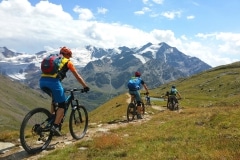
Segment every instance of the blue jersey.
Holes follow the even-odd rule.
[[[129,90],[133,91],[140,90],[141,86],[141,84],[143,84],[144,83],[140,77],[132,77],[128,82],[128,86]]]

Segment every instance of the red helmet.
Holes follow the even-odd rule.
[[[136,73],[135,71],[135,77],[140,77],[141,75],[141,73],[137,71]]]
[[[61,54],[66,55],[70,55],[68,56],[72,57],[72,51],[68,48],[64,46],[64,47],[61,48],[60,53]]]

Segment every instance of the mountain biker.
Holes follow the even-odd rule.
[[[39,82],[40,88],[45,92],[51,97],[52,97],[51,112],[53,115],[55,114],[55,120],[53,126],[52,125],[51,130],[55,136],[61,136],[61,133],[59,129],[59,126],[64,115],[64,110],[66,107],[65,101],[66,97],[65,96],[63,87],[61,82],[66,76],[67,71],[70,70],[80,84],[84,87],[84,91],[86,92],[90,90],[86,83],[81,76],[77,71],[70,59],[72,56],[72,52],[69,48],[65,47],[61,47],[59,55],[63,57],[62,58],[61,65],[63,66],[58,73],[54,74],[46,74],[42,73]],[[54,110],[53,106],[54,103],[58,103],[58,107],[55,113],[55,108]]]
[[[143,103],[141,98],[139,90],[141,89],[141,86],[143,86],[146,92],[146,94],[149,94],[147,86],[143,80],[141,78],[141,73],[137,71],[136,73],[135,71],[135,77],[133,77],[128,81],[130,82],[134,82],[133,85],[130,85],[130,83],[128,83],[129,94],[132,95],[134,95],[137,103],[137,117],[138,119],[142,119],[140,112],[141,112],[141,103]],[[131,100],[132,102],[132,99]]]
[[[176,104],[178,104],[178,100],[177,97],[178,95],[179,99],[181,99],[181,95],[180,94],[176,88],[177,87],[173,85],[170,90],[171,91],[167,92],[166,96],[168,93],[168,103],[172,98],[173,100]]]

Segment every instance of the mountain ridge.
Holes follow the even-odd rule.
[[[181,52],[176,48],[169,45],[164,42],[157,44],[147,43],[147,44],[137,48],[130,48],[126,46],[120,47],[115,49],[97,48],[93,46],[89,46],[77,50],[73,49],[74,51],[72,60],[79,72],[86,81],[90,88],[95,91],[91,96],[87,97],[87,102],[89,97],[94,97],[102,95],[102,100],[97,102],[101,104],[107,101],[109,97],[115,96],[127,91],[126,81],[133,76],[135,71],[140,71],[144,80],[149,88],[154,88],[166,83],[182,77],[187,77],[212,68],[212,67],[195,57],[188,56]],[[0,52],[0,74],[10,76],[13,80],[18,78],[21,82],[35,89],[39,89],[38,82],[41,73],[40,68],[40,63],[43,57],[51,53],[57,53],[59,50],[47,51],[41,51],[35,54],[9,54],[7,58],[1,58],[10,51],[3,52],[5,53]],[[67,79],[62,80],[65,87],[77,87],[79,85],[72,75],[68,72]],[[98,106],[92,104],[94,108]]]

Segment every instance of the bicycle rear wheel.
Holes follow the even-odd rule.
[[[35,109],[34,109],[27,114],[23,120],[20,129],[20,141],[22,146],[25,150],[27,152],[30,154],[34,154],[40,152],[45,149],[47,148],[47,147],[50,143],[52,138],[52,134],[50,132],[50,125],[47,129],[47,126],[44,126],[48,123],[47,121],[51,116],[51,114],[47,109],[43,108],[37,108]]]
[[[134,118],[137,112],[136,111],[136,107],[134,103],[130,103],[127,108],[127,120],[130,121],[134,120]]]
[[[83,106],[75,106],[70,115],[69,124],[69,129],[71,134],[73,138],[78,139],[76,140],[83,138],[85,135],[87,131],[88,125],[88,114],[86,108]]]
[[[168,105],[168,109],[171,111],[175,110],[174,109],[174,103],[173,102],[169,102]]]
[[[179,107],[178,103],[175,103],[174,106],[174,110],[179,111]]]

